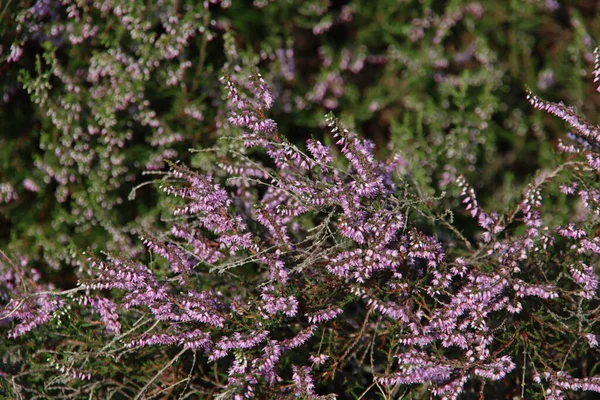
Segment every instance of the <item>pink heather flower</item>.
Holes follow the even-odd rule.
[[[317,329],[317,325],[311,325],[306,328],[298,333],[294,337],[284,340],[281,345],[283,349],[287,350],[299,347],[306,343],[313,335]]]
[[[289,243],[290,239],[288,234],[286,225],[283,218],[279,214],[273,210],[263,206],[255,206],[256,217],[257,221],[263,225],[277,241],[279,243]]]
[[[55,296],[49,295],[35,295],[22,302],[13,298],[3,309],[3,314],[11,313],[11,319],[20,321],[8,332],[8,338],[16,338],[51,320],[54,316],[54,312],[64,306],[64,301]]]
[[[596,157],[594,156],[590,153],[588,153],[587,155],[586,153],[586,158],[590,167],[597,171],[600,171],[600,157]]]
[[[578,185],[577,182],[574,182],[568,185],[564,184],[562,184],[560,186],[560,192],[566,195],[572,195],[576,193]]]
[[[475,375],[492,380],[499,380],[503,378],[515,368],[515,364],[514,364],[509,356],[504,356],[499,359],[482,367],[476,368],[473,371]]]
[[[329,356],[321,353],[315,356],[316,355],[311,355],[309,358],[312,364],[317,366],[319,365],[323,365],[329,358]]]
[[[598,143],[600,132],[598,128],[589,124],[580,117],[577,114],[573,108],[566,106],[562,103],[553,103],[541,99],[529,92],[527,97],[531,105],[540,110],[545,111],[560,118],[570,125],[576,135],[590,143]]]
[[[82,305],[90,305],[95,312],[100,315],[101,320],[105,325],[107,331],[117,334],[121,332],[121,323],[119,322],[119,318],[116,312],[117,306],[114,302],[106,298],[95,296],[92,297],[88,296],[84,296],[77,300]]]
[[[585,336],[588,343],[591,348],[597,348],[599,345],[597,335],[593,334],[586,334]]]
[[[133,348],[139,347],[143,347],[155,345],[163,345],[167,346],[177,343],[177,339],[175,335],[161,334],[155,334],[153,335],[143,335],[136,339],[126,344],[126,347]]]
[[[433,387],[431,391],[433,395],[440,397],[446,400],[454,400],[458,399],[458,396],[463,392],[465,383],[467,382],[468,378],[467,374],[463,374],[449,382]]]
[[[573,223],[569,223],[568,226],[564,227],[559,227],[557,228],[557,232],[562,236],[567,238],[576,239],[580,239],[586,237],[586,232],[581,229],[575,227]]]
[[[461,175],[457,178],[456,182],[462,190],[461,196],[465,197],[462,202],[466,205],[466,210],[470,212],[471,216],[474,218],[478,214],[480,210],[478,204],[475,194],[475,192],[473,188],[469,186],[464,176]]]
[[[283,261],[279,259],[280,250],[277,250],[274,256],[266,255],[268,256],[261,256],[260,261],[269,266],[269,279],[275,282],[278,282],[282,284],[286,284],[288,280],[289,274],[287,269]]]
[[[385,386],[405,385],[410,384],[423,383],[428,381],[432,381],[436,383],[441,383],[448,380],[454,368],[448,366],[426,362],[427,363],[405,364],[403,365],[400,372],[393,373],[389,375],[378,378],[379,383]]]
[[[254,80],[253,83],[254,94],[255,94],[257,99],[261,102],[265,109],[270,109],[273,105],[274,101],[270,90],[267,84],[259,73]]]
[[[0,203],[8,203],[14,201],[19,197],[16,191],[13,186],[9,183],[0,183]]]
[[[307,142],[307,148],[308,150],[318,163],[323,164],[327,164],[333,161],[332,157],[330,156],[330,152],[329,148],[325,146],[320,142],[316,140],[310,139]]]
[[[424,259],[428,261],[428,267],[436,267],[443,262],[445,255],[441,244],[431,237],[426,236],[416,231],[409,232],[410,244],[408,256],[413,259]]]
[[[194,264],[194,260],[192,260],[190,256],[177,246],[171,243],[159,243],[147,238],[142,238],[144,243],[148,249],[168,260],[172,271],[176,273],[182,273],[190,271]],[[215,259],[210,261],[216,261]]]
[[[341,152],[349,161],[358,178],[351,184],[355,189],[357,194],[361,197],[373,197],[384,190],[382,164],[375,161],[374,154],[374,143],[360,138],[353,134],[350,134],[348,130],[342,126],[339,120],[331,113],[324,116],[335,138],[339,139],[335,142],[341,147]]]
[[[400,320],[406,323],[410,322],[409,314],[410,314],[404,306],[395,302],[389,301],[382,301],[378,299],[371,297],[364,293],[361,297],[367,300],[367,305],[371,307],[375,310],[388,317],[394,320]]]
[[[23,49],[22,49],[21,45],[17,44],[18,43],[13,43],[11,46],[10,50],[10,54],[8,58],[7,57],[7,62],[12,63],[19,61],[23,53]]]
[[[583,291],[581,294],[582,298],[591,299],[596,294],[598,287],[598,279],[596,275],[593,267],[589,265],[582,262],[579,262],[578,264],[570,266],[569,271],[573,280],[582,287]]]
[[[276,366],[280,359],[284,350],[276,340],[270,340],[262,350],[263,355],[257,358],[252,361],[252,368],[256,375],[264,378],[269,385],[273,385],[283,379],[277,374]]]
[[[554,299],[559,297],[555,287],[549,284],[543,285],[530,284],[519,280],[515,280],[518,282],[513,284],[513,289],[518,297],[534,296],[539,297],[545,299]]]
[[[246,334],[243,334],[239,332],[235,332],[232,337],[224,336],[216,343],[209,356],[209,360],[212,361],[225,357],[232,349],[249,349],[254,347],[268,338],[269,332],[264,330],[262,331],[251,331]]]
[[[190,290],[184,298],[179,301],[183,312],[181,320],[197,321],[220,328],[224,326],[225,320],[219,309],[221,305],[215,295],[209,292],[198,292]]]
[[[29,191],[33,192],[37,192],[39,191],[39,187],[32,179],[28,178],[26,178],[22,183],[24,188]]]
[[[571,153],[573,154],[580,153],[582,150],[574,145],[569,143],[569,144],[565,143],[562,139],[559,139],[557,148],[559,152],[566,153]]]
[[[594,68],[593,73],[594,78],[593,82],[598,82],[600,79],[600,52],[599,48],[596,48],[594,52],[595,56]],[[600,92],[600,86],[598,86],[596,90]]]
[[[550,394],[555,396],[557,398],[563,398],[562,394],[562,390],[566,390],[577,391],[581,390],[586,391],[594,391],[600,393],[600,377],[596,376],[583,378],[575,378],[562,371],[554,372],[543,372],[540,376],[551,384]]]
[[[191,331],[179,333],[177,336],[178,342],[179,345],[183,345],[184,348],[193,350],[201,348],[208,352],[213,346],[210,333],[206,332],[201,329],[196,329]]]
[[[287,316],[292,317],[296,315],[298,308],[298,300],[293,296],[282,296],[277,291],[274,286],[269,285],[262,288],[261,298],[264,305],[262,307],[267,314],[272,315],[281,312]]]
[[[306,315],[310,324],[319,324],[333,319],[340,315],[344,311],[339,308],[330,308],[328,309],[322,310],[310,315]]]
[[[315,396],[313,379],[311,375],[310,367],[298,367],[294,365],[292,368],[293,370],[294,393],[297,398],[312,398]]]

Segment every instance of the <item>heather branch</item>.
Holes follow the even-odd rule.
[[[4,315],[0,315],[0,321],[11,317],[15,313],[24,305],[27,300],[37,297],[46,296],[51,296],[58,297],[70,295],[77,292],[85,290],[84,288],[80,287],[75,288],[66,290],[60,292],[52,291],[43,291],[31,293],[26,295],[18,301],[18,302],[12,309],[9,313]]]
[[[144,394],[155,381],[161,376],[163,372],[174,364],[184,353],[188,351],[188,349],[184,348],[176,355],[156,373],[142,388],[135,397],[134,399],[137,400],[141,399]]]

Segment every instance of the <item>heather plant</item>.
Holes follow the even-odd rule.
[[[254,2],[253,7],[237,2],[38,2],[29,8],[9,3],[4,10],[16,10],[2,39],[7,128],[28,117],[19,106],[35,115],[29,136],[14,128],[1,138],[0,213],[10,221],[10,257],[1,254],[2,309],[0,318],[9,339],[2,342],[1,388],[11,397],[244,397],[271,398],[333,396],[356,398],[496,397],[559,398],[598,391],[597,316],[596,125],[577,116],[573,108],[531,96],[532,104],[565,120],[575,130],[570,140],[552,143],[562,136],[562,126],[527,107],[523,83],[550,100],[563,99],[590,114],[594,100],[584,72],[594,62],[590,6],[549,2],[453,2],[443,3],[382,1],[375,6],[352,2]],[[79,281],[66,284],[46,266],[77,265]],[[162,195],[145,184],[165,189]]]
[[[439,398],[457,398],[464,393],[561,399],[570,391],[600,392],[600,379],[594,374],[597,363],[598,277],[594,268],[600,252],[595,232],[598,198],[595,175],[597,163],[592,147],[600,130],[577,116],[572,109],[530,96],[531,103],[564,119],[573,128],[574,141],[559,147],[568,154],[552,168],[539,171],[508,213],[483,209],[465,177],[456,179],[465,212],[475,219],[481,231],[468,238],[435,210],[440,198],[424,198],[406,178],[410,172],[397,156],[378,162],[373,143],[351,132],[330,112],[324,120],[344,160],[333,157],[333,149],[311,138],[302,149],[288,141],[268,114],[274,99],[263,77],[256,75],[234,81],[222,77],[230,109],[228,120],[231,135],[221,138],[226,143],[204,154],[216,160],[212,167],[198,172],[175,162],[161,184],[168,195],[180,198],[169,235],[142,238],[148,249],[164,261],[148,265],[121,256],[91,257],[77,288],[64,292],[19,292],[24,279],[15,263],[3,278],[13,295],[5,310],[14,323],[7,335],[18,338],[51,319],[63,321],[66,298],[99,316],[98,325],[106,329],[107,344],[99,351],[62,352],[63,359],[50,358],[48,362],[73,379],[43,390],[74,397],[90,392],[140,397],[169,393],[215,395],[219,398],[313,398],[340,395],[419,398],[424,390]],[[85,369],[91,359],[125,357],[132,352],[158,347],[175,350],[153,367],[159,371],[149,380],[116,387],[102,376],[102,370]],[[564,222],[545,217],[544,197],[578,195],[579,203],[571,201]],[[27,390],[18,377],[11,382],[14,393]],[[111,290],[112,300],[103,295]]]

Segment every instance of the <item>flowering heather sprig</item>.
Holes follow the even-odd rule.
[[[221,306],[220,302],[214,294],[209,292],[202,292],[190,291],[179,301],[182,308],[183,314],[181,318],[182,322],[191,321],[195,321],[200,322],[217,327],[223,327],[225,320],[220,310]]]
[[[598,278],[592,266],[581,262],[570,266],[569,271],[572,278],[576,283],[582,287],[582,292],[581,296],[586,299],[592,299],[596,295],[598,288]]]
[[[29,191],[32,192],[38,192],[40,189],[37,183],[33,180],[29,178],[26,178],[22,183],[24,188]]]
[[[101,321],[106,325],[106,330],[115,334],[119,334],[121,330],[121,324],[119,320],[119,317],[116,312],[117,306],[114,302],[107,298],[96,296],[83,296],[78,299],[79,304],[85,306],[89,305],[96,313],[100,315]]]
[[[252,374],[248,372],[248,364],[246,359],[242,357],[236,357],[233,364],[228,371],[228,380],[224,394],[228,395],[235,400],[240,400],[254,397],[253,388],[258,382]]]
[[[144,335],[126,344],[127,347],[142,347],[156,345],[172,345],[178,342],[176,335],[160,334],[156,334],[154,335]]]
[[[232,337],[223,336],[219,341],[215,343],[215,346],[209,358],[212,360],[218,359],[224,357],[233,349],[249,349],[254,347],[268,338],[269,331],[252,331],[246,334],[243,334],[239,332],[235,332]]]
[[[575,239],[577,240],[583,238],[587,236],[586,232],[582,229],[578,228],[577,229],[573,223],[569,223],[568,225],[564,227],[560,227],[560,225],[557,229],[557,233],[561,236],[567,238]]]
[[[565,398],[564,390],[575,391],[592,391],[600,393],[600,377],[575,378],[562,371],[552,372],[542,372],[544,373],[534,375],[534,381],[538,383],[544,380],[550,383],[550,387],[546,391],[547,398],[560,400]]]
[[[475,375],[492,380],[499,380],[505,377],[507,373],[508,373],[515,369],[516,366],[508,356],[504,356],[499,359],[491,363],[480,368],[475,368],[473,372]]]
[[[0,183],[0,203],[8,203],[14,201],[18,198],[18,193],[10,183]]]
[[[297,348],[305,344],[314,334],[318,326],[318,321],[317,324],[313,324],[308,326],[308,327],[301,331],[293,337],[282,341],[281,346],[282,349],[287,350]]]
[[[515,278],[515,283],[513,284],[513,288],[517,297],[536,296],[545,299],[552,299],[560,297],[556,291],[556,288],[551,285],[535,285],[526,283],[519,280]]]
[[[144,243],[149,250],[163,257],[168,261],[173,272],[178,273],[189,272],[194,263],[190,256],[186,256],[177,246],[171,243],[161,243],[145,238]],[[195,255],[202,255],[206,253],[206,251],[203,246],[199,248],[195,246],[197,250]],[[210,262],[218,260],[218,253],[212,253],[213,257],[207,257],[206,261]]]
[[[313,379],[311,375],[311,371],[310,367],[298,367],[294,365],[292,368],[293,370],[293,378],[295,386],[294,391],[296,398],[314,398],[315,396]]]
[[[251,366],[256,375],[261,377],[271,386],[277,382],[281,382],[282,378],[277,373],[277,366],[282,357],[284,349],[282,347],[276,340],[270,340],[262,350],[262,356],[252,360]]]
[[[327,164],[332,162],[333,160],[330,154],[330,150],[328,148],[318,141],[310,138],[307,142],[307,149],[319,164]]]
[[[108,264],[100,260],[94,258],[90,258],[90,267],[96,271],[97,275],[93,280],[84,280],[79,283],[81,287],[88,289],[111,289],[116,288],[136,291],[140,291],[155,286],[157,282],[151,270],[141,264],[115,259]]]
[[[424,352],[418,351],[408,351],[408,352],[396,355],[400,366],[399,371],[386,376],[379,377],[378,380],[381,384],[388,386],[411,384],[429,381],[433,383],[440,383],[449,379],[454,369],[442,363],[438,360]]]
[[[594,51],[595,56],[594,65],[594,69],[592,75],[593,73],[594,78],[593,82],[597,83],[600,79],[600,48],[596,48]],[[596,90],[600,92],[600,86],[598,86]]]
[[[182,239],[185,243],[191,247],[191,251],[196,259],[211,264],[216,262],[224,256],[211,241],[207,239],[189,232],[183,227],[179,225],[173,225],[171,229],[171,233],[175,238]],[[229,248],[232,252],[241,247],[246,248],[250,247],[249,238],[246,239],[247,234],[241,237],[238,235],[224,235],[220,237],[218,241],[220,242],[219,249]],[[176,259],[178,265],[186,266],[185,270],[189,269],[189,261],[191,256],[187,255],[182,259],[183,251],[181,247],[168,243],[170,246],[165,249],[166,244],[159,245],[159,250],[166,253],[170,257]],[[146,243],[149,250],[153,250],[150,244]],[[174,273],[179,271],[174,269]],[[168,258],[164,254],[163,257]]]
[[[529,91],[527,97],[531,105],[540,110],[547,112],[560,118],[564,121],[574,130],[574,134],[591,145],[598,146],[600,143],[600,130],[598,127],[587,122],[577,114],[574,108],[567,106],[562,103],[553,103],[541,99]]]
[[[8,338],[16,338],[33,330],[37,327],[46,323],[52,319],[57,311],[64,305],[64,301],[53,294],[39,294],[23,299],[11,299],[9,303],[2,309],[2,314],[0,314],[0,320],[4,320],[5,318],[9,318],[20,321],[17,325],[8,332]]]
[[[474,189],[468,184],[464,176],[461,175],[457,178],[456,183],[462,191],[460,195],[464,197],[462,203],[466,205],[466,210],[470,212],[471,215],[474,219],[480,211],[476,197]]]
[[[317,355],[311,355],[309,358],[309,359],[313,365],[318,366],[325,364],[325,363],[329,358],[329,356],[325,354],[319,354]]]
[[[275,287],[270,285],[262,288],[261,291],[261,298],[263,302],[263,308],[268,315],[273,315],[280,312],[289,317],[292,317],[296,315],[298,310],[298,301],[295,296],[288,296],[282,295],[276,291]]]
[[[332,113],[326,115],[325,119],[332,132],[337,140],[336,144],[341,146],[341,151],[348,160],[358,178],[358,179],[349,186],[354,191],[361,197],[373,197],[384,190],[383,182],[384,176],[380,163],[374,160],[374,144],[367,140],[357,137],[349,132]]]
[[[359,248],[351,251],[340,253],[330,260],[326,267],[328,271],[340,277],[348,278],[352,278],[359,282],[363,283],[368,279],[376,272],[382,270],[394,270],[399,264],[398,258],[399,254],[398,250],[386,249],[364,250]]]
[[[273,99],[268,87],[260,75],[254,77],[252,86],[253,92],[258,101],[255,105],[251,100],[242,98],[235,85],[228,77],[224,76],[220,79],[227,89],[227,98],[237,111],[232,111],[228,121],[233,125],[247,129],[257,135],[258,143],[265,139],[259,139],[260,135],[270,134],[276,132],[277,126],[273,120],[265,117],[264,112],[272,107],[273,103]],[[248,144],[253,143],[248,136]]]
[[[37,270],[28,265],[28,259],[21,256],[18,263],[11,260],[4,252],[0,251],[0,288],[2,292],[0,307],[0,324],[8,323],[12,321],[13,325],[6,335],[10,338],[17,338],[48,322],[56,316],[66,304],[64,300],[58,293],[54,293],[53,285],[40,283],[41,276]]]
[[[429,237],[417,231],[414,230],[409,233],[409,238],[408,257],[413,263],[418,259],[422,259],[427,261],[427,266],[431,268],[437,268],[444,260],[445,255],[441,244],[431,237]]]
[[[361,296],[363,299],[367,300],[367,305],[371,307],[383,315],[392,319],[396,320],[400,320],[408,324],[411,322],[411,318],[408,316],[413,314],[405,305],[400,305],[396,302],[388,301],[384,302],[378,299],[371,297],[367,293],[362,293]]]
[[[326,321],[331,320],[335,318],[343,312],[343,310],[339,308],[332,309],[328,309],[319,311],[311,315],[307,315],[309,323],[313,324],[320,324]]]

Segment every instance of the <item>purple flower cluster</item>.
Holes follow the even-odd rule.
[[[121,332],[121,324],[118,316],[116,312],[117,305],[109,299],[96,296],[92,297],[88,296],[83,296],[78,299],[79,304],[85,306],[89,305],[96,313],[100,315],[101,320],[105,325],[107,331],[117,334]]]

